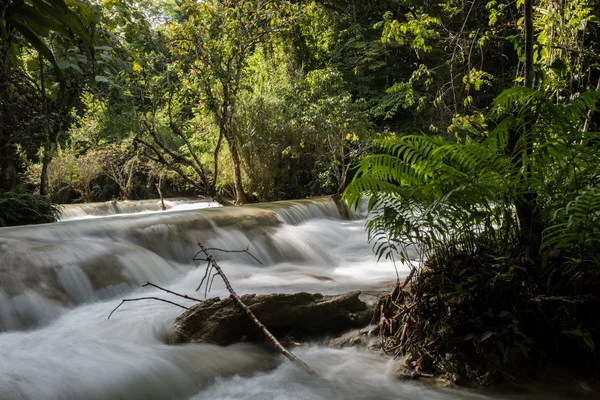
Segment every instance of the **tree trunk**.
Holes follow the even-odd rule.
[[[231,111],[226,111],[223,116],[224,120],[222,121],[221,128],[229,146],[234,176],[234,186],[236,198],[235,202],[239,205],[245,204],[246,200],[242,182],[241,167],[241,163],[237,147],[237,141],[233,129],[231,120],[233,112]]]
[[[524,193],[516,199],[515,204],[516,211],[519,222],[521,237],[525,241],[527,248],[527,255],[530,259],[539,257],[543,231],[540,215],[536,205],[538,195],[530,186],[529,177],[531,173],[531,165],[527,164],[521,179],[521,189]],[[534,84],[534,61],[533,54],[534,38],[533,15],[533,0],[525,0],[524,6],[525,36],[525,87],[529,88],[533,88]],[[533,150],[533,143],[529,140],[525,145],[525,154],[519,158],[514,158],[520,163],[530,156]],[[531,129],[532,121],[526,121],[523,128],[526,134]],[[513,142],[511,153],[516,146],[516,137],[519,133],[515,132],[515,139]]]
[[[533,52],[534,42],[533,9],[533,0],[525,0],[524,5],[525,38],[525,87],[532,88],[534,84],[534,63]]]
[[[237,144],[235,138],[227,136],[227,140],[229,145],[232,163],[234,174],[234,185],[236,197],[236,204],[241,205],[246,203],[245,195],[242,183],[241,168],[241,164],[239,156],[237,149]]]
[[[56,143],[51,141],[47,141],[44,147],[44,151],[42,163],[42,167],[40,185],[40,195],[48,196],[49,180],[48,174],[49,172],[49,166],[52,160],[56,147]]]
[[[1,177],[0,188],[7,191],[11,190],[17,183],[17,174],[18,158],[16,154],[16,150],[15,146],[11,143],[7,143],[2,146],[3,148],[0,155],[0,163]]]
[[[166,210],[162,189],[164,177],[161,173],[159,176],[158,182],[156,185],[157,190],[160,198],[162,212]]]
[[[138,156],[137,154],[136,154],[131,161],[129,167],[129,171],[128,173],[126,182],[124,192],[125,197],[124,200],[130,200],[133,198],[133,194],[134,184],[133,180],[137,164]]]
[[[52,142],[50,138],[50,125],[45,92],[45,75],[43,58],[39,53],[38,58],[40,70],[40,86],[44,115],[45,119],[44,124],[44,133],[46,140],[44,145],[44,149],[40,182],[40,195],[44,196],[48,196],[49,179],[48,175],[49,171],[49,166],[53,158],[55,147],[55,142]]]
[[[11,109],[14,99],[10,78],[10,74],[12,63],[12,54],[10,50],[9,43],[0,43],[2,52],[2,61],[3,61],[0,78],[0,89],[2,92],[2,105],[0,119],[0,188],[7,191],[11,190],[17,183],[17,173],[19,164],[19,160],[16,147],[13,143],[13,116],[14,110]],[[0,4],[0,11],[4,16],[6,4]]]

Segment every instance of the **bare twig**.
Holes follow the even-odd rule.
[[[279,352],[291,361],[296,363],[302,367],[305,371],[314,376],[319,377],[319,375],[310,367],[300,359],[286,349],[281,344],[259,320],[246,304],[239,297],[232,287],[228,279],[214,258],[208,251],[211,250],[223,251],[225,250],[210,248],[206,248],[200,243],[198,243],[200,250],[193,259],[196,259],[201,252],[205,255],[209,263],[202,281],[204,281],[210,275],[208,270],[213,268],[217,271],[212,276],[211,282],[206,281],[206,285],[209,286],[216,275],[219,275],[230,293],[233,300],[246,314],[258,328],[262,331],[265,336]],[[226,251],[224,252],[242,252],[248,254],[258,261],[247,249],[246,250],[232,251]]]
[[[216,248],[205,248],[199,243],[198,243],[203,249],[198,252],[194,258],[194,260],[206,260],[197,258],[196,257],[198,254],[203,253],[210,251],[218,251],[228,253],[246,253],[260,264],[263,265],[263,263],[257,258],[252,254],[249,251],[249,244],[246,249],[240,250],[227,250]]]
[[[150,282],[148,282],[141,287],[145,287],[150,286],[174,295],[185,299],[200,302],[202,302],[202,300],[195,298],[166,289],[154,284]]]
[[[141,298],[123,299],[122,299],[121,303],[111,311],[112,312],[108,315],[107,320],[108,320],[117,309],[126,302],[138,301],[145,300],[154,300],[163,302],[171,304],[187,310],[189,309],[189,308],[171,301],[156,297],[139,297]]]

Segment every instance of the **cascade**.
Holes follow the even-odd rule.
[[[306,249],[305,241],[295,240],[291,235],[282,239],[276,232],[285,224],[296,225],[314,218],[340,219],[336,206],[328,197],[308,200],[276,202],[266,205],[242,207],[204,207],[179,210],[174,206],[170,212],[153,212],[141,207],[142,212],[118,217],[74,220],[51,224],[0,229],[0,317],[0,330],[15,329],[48,322],[62,313],[64,307],[112,297],[130,291],[149,280],[157,284],[166,284],[194,266],[192,262],[198,242],[224,249],[243,249],[249,246],[265,265],[272,265],[286,259],[300,261],[315,257],[314,250]],[[227,253],[217,254],[223,261],[232,257]],[[248,265],[257,265],[254,260],[248,259]]]
[[[152,206],[131,204],[116,213],[99,206],[72,208],[68,218],[65,212],[61,223],[0,229],[0,400],[100,400],[303,399],[318,400],[341,399],[471,399],[490,400],[501,397],[425,387],[415,383],[398,381],[393,375],[393,360],[357,348],[333,349],[321,342],[305,344],[293,351],[326,379],[316,381],[279,356],[253,345],[241,344],[224,347],[202,344],[170,345],[164,340],[181,309],[158,301],[127,302],[107,320],[108,315],[124,297],[162,296],[189,307],[193,302],[170,296],[153,288],[139,288],[147,281],[200,298],[205,294],[194,292],[204,273],[204,264],[192,262],[198,242],[223,249],[249,249],[263,264],[243,254],[213,252],[238,294],[310,291],[330,294],[359,289],[372,294],[388,290],[395,281],[394,265],[388,261],[377,262],[367,241],[362,210],[354,214],[355,220],[342,220],[335,204],[329,197],[237,207],[201,207],[193,203],[178,203],[166,211],[152,210]],[[208,296],[228,296],[225,286],[216,279]],[[520,397],[524,399],[561,398],[544,395]],[[396,265],[402,276],[408,272],[406,265]]]

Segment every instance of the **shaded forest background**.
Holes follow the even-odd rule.
[[[105,0],[91,4],[76,0],[11,0],[0,5],[2,19],[0,89],[0,164],[2,189],[41,193],[60,203],[156,198],[160,190],[165,196],[200,195],[231,198],[237,202],[284,199],[343,192],[360,157],[374,150],[373,140],[419,132],[462,140],[487,126],[486,118],[491,101],[505,88],[521,84],[524,74],[522,2],[438,0],[330,1],[121,1]],[[598,85],[598,11],[596,1],[543,0],[534,3],[536,86],[557,102],[564,102]]]

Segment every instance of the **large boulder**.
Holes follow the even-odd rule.
[[[284,338],[291,335],[296,339],[334,334],[350,329],[364,326],[369,323],[372,317],[372,309],[359,299],[360,291],[356,291],[334,296],[307,293],[258,295],[250,294],[241,296],[241,300],[247,305],[261,322],[278,338]],[[172,341],[176,343],[206,343],[226,345],[242,341],[260,342],[264,340],[264,336],[247,315],[234,302],[232,297],[223,299],[217,298],[209,299],[195,305],[176,319],[174,326]]]

